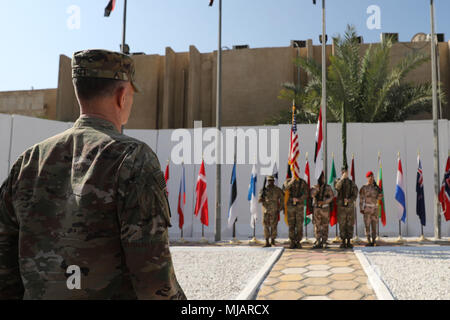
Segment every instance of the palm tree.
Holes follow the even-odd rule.
[[[414,52],[404,57],[398,64],[391,67],[390,61],[392,42],[389,38],[377,45],[372,45],[362,54],[356,31],[353,26],[347,26],[344,37],[338,36],[335,40],[335,50],[334,55],[330,57],[330,64],[327,74],[327,97],[328,103],[327,121],[342,121],[343,164],[347,165],[346,149],[347,139],[347,122],[376,122],[403,121],[410,115],[431,108],[432,94],[431,84],[412,84],[404,81],[407,74],[429,60],[429,55]],[[321,101],[322,80],[321,65],[312,59],[305,59],[300,57],[294,62],[308,72],[308,83],[299,97],[304,105],[308,103],[316,114]],[[441,92],[441,99],[445,98]]]

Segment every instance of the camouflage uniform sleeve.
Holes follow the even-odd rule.
[[[363,208],[365,197],[365,193],[364,186],[362,187],[361,188],[359,192],[359,204],[360,210],[363,210]]]
[[[170,210],[167,200],[165,182],[157,157],[148,146],[144,145],[136,148],[132,153],[127,156],[120,167],[118,181],[118,216],[121,233],[121,241],[127,267],[129,271],[133,284],[138,299],[187,299],[176,278],[169,248],[168,231],[170,224]]]
[[[263,189],[262,188],[259,192],[258,197],[258,202],[261,203],[263,202],[263,196],[262,198],[263,193]]]
[[[353,181],[352,183],[352,195],[350,199],[349,199],[352,203],[356,201],[358,194],[358,189],[355,183]]]
[[[340,180],[335,180],[334,182],[334,186],[337,191],[341,190],[343,183],[344,179],[338,179]]]
[[[305,200],[307,200],[309,197],[309,189],[307,183],[303,180],[301,180],[301,188],[302,196],[300,198],[300,203],[302,203],[303,204]]]
[[[20,169],[18,167],[19,159],[13,167],[9,176],[0,189],[0,300],[7,299],[23,299],[24,289],[20,274],[19,263],[18,259],[19,223],[15,214],[11,199],[13,192],[13,182],[16,178]]]
[[[324,203],[329,204],[333,201],[334,195],[334,193],[331,187],[332,186],[327,185],[326,188],[326,190],[324,198]]]

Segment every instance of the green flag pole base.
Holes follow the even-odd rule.
[[[428,240],[424,235],[421,235],[418,240],[418,242],[430,242],[429,238]]]
[[[240,241],[235,237],[233,239],[228,242],[231,244],[239,244],[242,242]]]

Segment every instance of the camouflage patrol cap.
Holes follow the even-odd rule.
[[[273,176],[268,176],[267,179],[267,181],[274,181],[275,180]]]
[[[72,78],[98,78],[130,81],[136,92],[141,92],[135,81],[135,70],[134,63],[130,56],[121,53],[105,50],[93,49],[75,52],[73,55],[72,62]]]

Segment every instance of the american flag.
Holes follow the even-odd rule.
[[[292,108],[292,124],[291,133],[290,146],[289,159],[288,163],[289,163],[293,178],[298,179],[299,179],[299,170],[298,161],[297,161],[300,154],[299,145],[299,141],[295,113],[296,109],[294,104]]]

